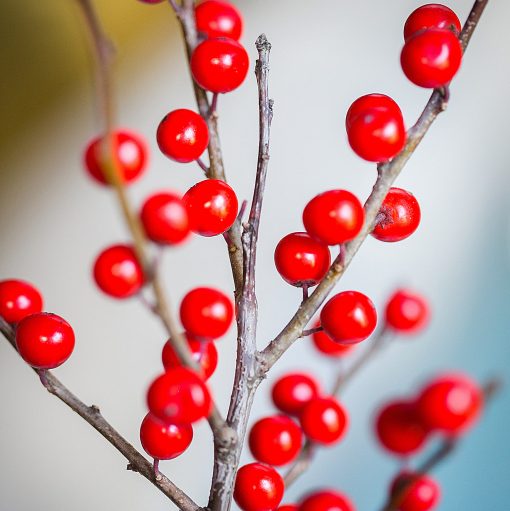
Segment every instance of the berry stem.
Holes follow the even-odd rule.
[[[213,93],[211,102],[208,114],[208,117],[211,117],[217,115],[217,107],[219,94],[217,93]]]
[[[306,283],[302,285],[302,302],[304,302],[308,299],[309,293],[309,287]],[[304,331],[303,334],[304,336]]]
[[[198,158],[196,161],[197,163],[204,173],[207,178],[209,171],[209,167],[205,164],[201,158]]]
[[[314,328],[306,330],[303,331],[301,337],[306,337],[318,332],[323,331],[323,327],[321,326],[319,326]]]

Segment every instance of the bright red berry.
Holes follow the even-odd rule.
[[[234,494],[234,499],[242,511],[271,511],[278,507],[283,497],[284,491],[284,483],[283,479],[275,469],[267,465],[260,463],[252,463],[243,466],[238,470],[235,483]]]
[[[207,147],[209,142],[209,133],[207,125],[203,118],[199,114],[187,109],[178,109],[167,114],[160,123],[157,130],[157,143],[162,153],[172,160],[182,163],[188,163],[196,160],[200,157]]]
[[[396,477],[391,486],[390,495],[394,495],[398,496],[398,506],[397,511],[432,511],[438,503],[440,498],[440,488],[436,481],[426,475],[407,472],[403,472]]]
[[[16,329],[16,335],[15,339],[19,354],[28,364],[37,369],[52,369],[57,367],[64,363],[71,355],[75,344],[75,336],[72,327],[62,318],[56,314],[46,313],[37,313],[26,317],[19,322]]]
[[[25,317],[42,311],[43,301],[41,294],[34,286],[27,282],[20,280],[13,280],[8,280],[0,281],[0,315],[7,323],[16,323],[20,321]]]
[[[325,445],[331,445],[341,440],[348,428],[348,417],[346,411],[334,397],[318,397],[310,400],[303,408],[299,417],[301,426],[304,433],[310,440]]]
[[[404,73],[410,81],[421,87],[428,88],[437,88],[447,85],[454,77],[460,68],[462,57],[462,47],[455,33],[450,30],[440,29],[429,29],[415,33],[406,41],[401,54],[401,65]]]
[[[227,37],[235,40],[239,40],[242,34],[243,26],[242,16],[235,6],[227,2],[215,0],[206,0],[199,3],[195,9],[195,14],[197,29],[198,32],[203,34],[210,38]]]
[[[124,183],[131,183],[140,177],[145,169],[147,161],[147,146],[145,141],[137,134],[131,132],[118,130],[114,132],[112,138],[113,146],[113,153],[117,163],[121,177]],[[109,184],[105,171],[105,162],[111,158],[104,158],[104,152],[103,137],[97,137],[90,142],[86,149],[84,158],[86,169],[92,178],[98,182],[105,185]]]
[[[270,465],[279,466],[287,464],[294,460],[301,450],[302,440],[302,433],[300,428],[291,418],[281,415],[262,418],[252,426],[249,436],[249,444],[252,455],[256,460]]]
[[[457,36],[461,30],[461,23],[455,12],[446,6],[439,4],[428,4],[420,7],[411,13],[406,22],[404,28],[404,39],[406,41],[415,34],[425,29],[437,28],[438,29],[447,29],[453,31]]]
[[[429,429],[420,418],[416,405],[413,403],[402,401],[395,401],[390,403],[381,409],[376,420],[376,431],[379,441],[387,450],[396,455],[406,456],[416,452],[422,448],[428,437]]]
[[[403,118],[401,110],[397,103],[390,97],[386,95],[377,93],[372,93],[360,97],[352,103],[346,115],[346,129],[349,130],[352,121],[361,114],[368,110],[376,109],[381,110],[386,110],[392,113],[397,118]]]
[[[446,374],[434,380],[424,388],[417,402],[418,411],[422,420],[432,429],[453,435],[460,434],[473,425],[479,416],[483,407],[483,392],[479,385],[466,375],[458,374]]]
[[[192,55],[190,63],[193,76],[195,80],[201,87],[214,93],[225,93],[230,92],[239,87],[243,82],[247,74],[249,67],[249,58],[247,53],[243,46],[233,39],[223,38],[214,38],[205,40],[196,47]]]
[[[331,256],[328,246],[324,243],[314,239],[306,233],[300,232],[295,232],[288,235],[281,239],[275,250],[274,259],[277,270],[284,280],[290,284],[299,287],[304,285],[311,286],[318,284],[328,271],[331,261]]]
[[[305,405],[312,399],[318,396],[319,392],[319,385],[313,377],[303,373],[289,373],[279,378],[275,383],[272,389],[272,397],[274,405],[281,411],[290,415],[299,415]]]
[[[308,234],[317,240],[330,245],[336,245],[344,243],[351,240],[357,236],[363,226],[364,220],[364,209],[360,202],[354,194],[345,190],[331,190],[320,194],[313,198],[305,207],[303,213],[303,223]]]
[[[390,327],[394,330],[400,333],[416,333],[425,327],[429,318],[429,308],[427,302],[422,296],[405,289],[400,289],[393,294],[386,306],[386,325]]]
[[[351,501],[343,494],[333,490],[321,490],[308,495],[302,500],[299,506],[299,511],[355,511],[355,508]]]
[[[332,339],[323,331],[319,331],[312,334],[312,338],[314,345],[318,351],[328,356],[333,357],[342,357],[347,355],[351,352],[354,347],[353,345],[348,345],[340,344]],[[320,326],[320,321],[317,321],[314,326],[315,328]]]
[[[128,298],[139,292],[144,283],[144,276],[142,267],[139,262],[132,246],[119,244],[107,248],[100,253],[95,262],[93,270],[94,278],[99,288],[106,294],[112,297],[120,299]]]
[[[233,318],[233,308],[231,300],[223,293],[215,289],[204,287],[192,289],[183,299],[180,308],[180,316],[182,324],[187,332],[191,335],[200,339],[215,339],[224,335],[230,326]]]
[[[161,421],[149,413],[145,416],[140,428],[140,439],[143,447],[147,454],[153,458],[163,460],[167,460],[175,458],[179,456],[188,448],[192,441],[193,437],[193,430],[191,424],[170,424]]]
[[[164,422],[169,423],[181,424],[186,423],[190,424],[208,416],[211,409],[211,399],[210,394],[202,378],[197,373],[187,368],[179,367],[169,371],[155,379],[148,389],[147,398],[148,409],[153,415]]]
[[[222,234],[232,226],[236,219],[238,211],[238,201],[235,192],[228,184],[223,181],[214,179],[208,179],[198,183],[189,189],[183,197],[183,201],[187,209],[191,230],[196,233],[206,237]]]
[[[188,236],[190,231],[188,214],[184,203],[180,197],[174,193],[162,192],[151,195],[144,203],[140,213],[140,217],[147,237],[155,243],[173,245],[183,242]]]
[[[200,365],[204,379],[206,380],[210,378],[216,369],[218,361],[218,355],[216,347],[214,343],[210,341],[204,341],[195,339],[188,334],[185,334],[193,359]],[[173,369],[182,365],[169,340],[167,341],[163,347],[162,356],[162,360],[165,370],[168,371]]]
[[[377,324],[377,312],[371,300],[365,295],[356,291],[344,291],[330,298],[322,310],[320,317],[321,324],[326,334],[332,339],[337,342],[347,344],[356,344],[368,338],[374,330]]]

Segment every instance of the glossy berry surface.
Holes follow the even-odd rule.
[[[315,347],[321,353],[330,357],[343,357],[351,353],[354,346],[352,345],[346,345],[336,342],[332,339],[323,331],[319,331],[312,334],[312,340]],[[314,328],[321,326],[319,321],[318,321],[314,324]]]
[[[7,322],[12,324],[17,323],[25,317],[42,311],[43,301],[41,294],[33,285],[27,282],[20,280],[11,279],[9,280],[0,281],[0,316]]]
[[[146,167],[147,159],[147,147],[146,143],[139,135],[126,131],[114,131],[112,139],[114,147],[113,149],[120,173],[122,179],[124,183],[131,183],[138,179],[142,174]],[[105,161],[102,155],[103,151],[103,137],[97,137],[90,142],[85,151],[84,157],[86,170],[93,179],[104,185],[108,185],[108,180],[105,174]]]
[[[147,398],[148,409],[154,416],[164,422],[179,424],[190,424],[208,416],[211,408],[211,398],[208,390],[200,375],[189,369],[180,367],[168,371],[154,380],[148,389]]]
[[[143,447],[147,454],[155,459],[166,460],[175,458],[182,454],[191,444],[193,437],[193,430],[191,424],[171,424],[163,422],[158,419],[151,414],[147,414],[142,423],[140,429],[140,440]]]
[[[330,298],[321,311],[320,321],[325,333],[332,339],[337,342],[345,344],[356,344],[368,338],[374,330],[377,324],[377,312],[371,300],[365,295],[356,291],[344,291]]]
[[[458,374],[448,374],[437,378],[424,388],[418,399],[417,405],[421,419],[432,429],[448,434],[455,435],[462,433],[475,423],[481,412],[483,405],[483,394],[479,385],[466,375]]]
[[[247,53],[243,46],[233,39],[223,38],[206,39],[196,47],[192,55],[190,63],[193,76],[195,80],[201,87],[214,93],[227,93],[233,91],[241,85],[246,77],[249,67],[249,58]]]
[[[75,343],[75,336],[72,327],[62,318],[56,314],[48,313],[37,313],[26,317],[18,323],[15,334],[15,338],[18,351],[21,357],[31,366],[38,369],[52,369],[61,365],[69,358],[73,351]]]
[[[196,184],[187,191],[183,197],[183,201],[186,207],[188,213],[191,230],[200,235],[208,237],[222,234],[232,226],[236,219],[238,211],[238,202],[237,197],[233,189],[226,183],[220,180],[212,179],[207,179]]]
[[[422,448],[429,434],[429,429],[420,418],[417,408],[414,403],[402,401],[396,401],[388,404],[380,411],[376,421],[376,432],[379,440],[383,447],[392,453],[398,455],[406,456],[416,452]]]
[[[331,261],[331,256],[328,246],[324,243],[314,239],[306,233],[298,232],[289,234],[280,240],[275,250],[274,257],[275,265],[278,272],[287,283],[299,287],[304,285],[311,286],[318,284],[328,271]]]
[[[401,66],[407,78],[416,85],[426,88],[437,88],[447,85],[454,77],[460,68],[462,57],[462,49],[458,38],[451,30],[439,29],[431,29],[418,32],[408,39],[403,48],[401,55]]]
[[[182,163],[188,163],[196,160],[200,157],[207,147],[209,142],[209,133],[207,125],[204,119],[197,113],[187,109],[178,109],[167,114],[160,123],[157,130],[157,143],[162,153],[172,160]]]
[[[308,234],[315,239],[328,245],[336,245],[344,243],[355,238],[362,228],[364,221],[364,209],[357,197],[353,194],[345,190],[331,190],[320,194],[313,198],[305,207],[303,213],[303,224]]]
[[[144,203],[140,213],[140,217],[147,237],[154,242],[160,244],[175,245],[183,242],[188,236],[190,232],[188,214],[183,201],[176,193],[161,192],[151,195]]]
[[[400,289],[393,294],[387,304],[385,313],[386,317],[386,325],[400,333],[416,333],[421,330],[427,325],[429,317],[429,309],[428,304],[424,297],[418,294],[405,289]]]
[[[255,459],[260,462],[275,466],[279,466],[287,464],[294,460],[300,452],[302,443],[302,433],[300,428],[293,420],[286,416],[280,415],[262,418],[252,426],[249,436],[249,446],[252,454]]]
[[[346,411],[334,397],[318,397],[309,401],[302,410],[299,418],[302,429],[305,435],[312,441],[325,445],[331,445],[341,440],[347,431],[348,425],[348,417]]]
[[[100,253],[95,262],[93,270],[94,279],[99,288],[106,294],[115,298],[122,299],[130,297],[139,292],[144,283],[144,279],[143,270],[137,258],[133,247],[126,245],[115,245],[106,249]]]
[[[457,36],[461,30],[461,23],[455,12],[446,6],[439,4],[426,4],[413,11],[406,21],[404,28],[404,39],[406,41],[415,34],[425,29],[429,29],[434,28],[452,30]]]
[[[415,232],[420,224],[421,216],[420,206],[414,195],[407,191],[399,188],[394,187],[389,190],[382,204],[376,220],[376,224],[372,232],[372,236],[381,241],[388,242],[397,242],[407,238]]]
[[[302,500],[299,507],[299,511],[355,511],[355,508],[351,501],[342,493],[332,490],[321,490],[308,495]]]
[[[407,472],[403,472],[396,477],[391,486],[391,495],[398,495],[398,506],[397,511],[431,511],[435,509],[440,499],[441,492],[438,483],[428,476]]]
[[[319,388],[318,384],[314,378],[304,373],[289,373],[279,378],[275,383],[272,389],[272,399],[275,406],[281,411],[290,415],[299,415],[303,408],[309,401],[317,396],[319,392]]]
[[[192,338],[189,334],[185,334],[193,358],[200,366],[202,371],[202,375],[206,380],[210,378],[216,369],[218,361],[218,355],[216,347],[212,341],[203,341]],[[170,342],[168,340],[163,347],[162,356],[163,365],[166,371],[168,371],[182,366],[182,365]]]
[[[271,511],[278,507],[283,497],[284,491],[284,483],[282,478],[278,472],[273,468],[267,465],[260,463],[252,463],[243,466],[238,470],[235,483],[234,494],[234,499],[242,511]]]
[[[398,104],[390,97],[386,95],[378,93],[372,93],[360,97],[353,102],[347,112],[346,117],[346,129],[349,130],[351,123],[355,119],[361,114],[368,110],[376,109],[379,110],[386,110],[393,114],[396,118],[402,118],[402,113]]]
[[[180,316],[182,324],[186,331],[193,336],[202,339],[215,339],[224,335],[228,330],[232,322],[233,316],[233,308],[231,300],[223,293],[213,288],[201,287],[192,290],[186,294],[181,303],[180,310]]]
[[[195,14],[197,31],[209,38],[227,37],[235,40],[239,40],[242,34],[243,26],[243,21],[241,15],[234,5],[227,2],[215,0],[206,0],[199,3],[195,9]]]

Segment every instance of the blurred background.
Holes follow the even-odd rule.
[[[422,209],[422,225],[410,239],[397,244],[384,244],[368,238],[337,289],[357,289],[369,295],[380,309],[395,286],[408,285],[428,296],[434,310],[431,325],[420,337],[397,340],[351,384],[342,398],[352,417],[349,434],[339,446],[320,452],[312,469],[287,493],[286,502],[317,486],[331,486],[348,493],[360,511],[378,510],[385,497],[388,482],[399,466],[377,446],[372,429],[374,409],[388,398],[412,394],[427,377],[449,368],[467,371],[481,381],[493,375],[510,378],[508,156],[509,2],[490,2],[455,81],[448,111],[439,118],[397,182],[417,196]],[[95,101],[90,57],[81,17],[74,1],[1,0],[0,9],[1,108],[0,141],[0,278],[23,278],[36,284],[46,297],[46,309],[66,317],[77,333],[77,347],[70,361],[55,372],[82,400],[99,405],[105,417],[139,448],[138,427],[145,413],[144,394],[149,381],[161,370],[160,351],[166,337],[155,319],[135,300],[117,303],[100,294],[91,280],[91,265],[97,253],[108,244],[125,241],[127,236],[111,191],[88,180],[82,168],[82,148],[101,129]],[[289,0],[236,1],[246,20],[243,41],[255,63],[254,39],[264,31],[272,43],[270,90],[275,103],[270,167],[261,230],[258,281],[260,313],[259,344],[262,348],[284,325],[299,303],[300,292],[282,282],[272,263],[274,246],[284,234],[301,229],[301,209],[312,196],[331,187],[347,188],[365,199],[375,179],[375,168],[357,158],[348,147],[343,125],[345,112],[354,98],[369,92],[384,92],[397,99],[410,126],[426,103],[429,93],[408,83],[399,67],[403,23],[410,12],[422,3],[414,0],[293,2]],[[69,509],[83,511],[169,509],[169,502],[144,479],[125,470],[126,461],[85,423],[43,389],[32,373],[6,342],[0,344],[0,451],[4,463],[0,480],[0,511]],[[149,193],[165,187],[183,192],[202,177],[198,166],[173,164],[158,152],[154,134],[160,118],[173,108],[195,108],[178,25],[168,4],[146,5],[134,0],[96,0],[97,9],[117,47],[116,86],[119,125],[143,133],[151,148],[149,172],[128,191],[137,205]],[[444,490],[440,510],[476,509],[507,510],[510,494],[509,391],[505,391],[497,398],[457,452],[435,473]],[[240,199],[251,197],[257,150],[257,100],[255,80],[252,74],[240,89],[219,99],[221,134],[228,176]],[[194,239],[183,247],[167,253],[164,261],[165,279],[174,304],[194,285],[203,284],[231,290],[231,277],[223,239]],[[197,426],[193,445],[180,459],[162,463],[162,470],[201,504],[205,504],[212,462],[211,439],[206,424]],[[274,369],[273,378],[291,368],[315,372],[327,388],[339,364],[318,356],[306,340],[295,345]],[[234,332],[218,343],[221,363],[211,382],[221,409],[226,410],[233,373],[235,338]],[[268,395],[270,381],[261,385],[252,416],[254,420],[272,411]],[[460,0],[450,5],[464,20],[472,1]]]

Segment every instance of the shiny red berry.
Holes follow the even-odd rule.
[[[418,201],[409,191],[394,187],[390,189],[383,202],[377,217],[375,226],[372,232],[372,236],[381,241],[390,242],[396,242],[405,239],[415,232],[419,225],[421,218],[421,213]]]
[[[281,239],[275,250],[274,259],[277,270],[284,280],[290,284],[299,287],[304,285],[311,286],[317,285],[327,272],[331,263],[331,256],[328,246],[324,243],[314,239],[306,233],[300,232],[295,232],[288,235]]]
[[[183,367],[179,367],[169,371],[155,379],[148,389],[147,400],[148,409],[152,414],[163,422],[181,424],[186,423],[190,424],[208,416],[211,409],[211,399],[210,394],[202,378],[192,370]]]
[[[321,353],[330,357],[343,357],[351,353],[355,345],[347,345],[336,342],[332,339],[322,330],[312,334],[312,338],[315,348]],[[314,328],[320,327],[320,321],[317,321],[314,326]]]
[[[287,464],[294,460],[301,450],[302,442],[302,433],[300,427],[289,417],[282,415],[278,415],[261,419],[252,426],[249,436],[249,445],[252,455],[256,460],[270,465],[279,466]]]
[[[334,397],[317,397],[309,401],[303,408],[299,417],[301,426],[304,433],[310,440],[325,445],[331,445],[341,440],[347,431],[348,425],[348,417],[346,411]]]
[[[143,269],[138,260],[135,252],[132,246],[126,245],[114,245],[102,251],[97,258],[94,265],[93,272],[95,281],[99,288],[106,294],[115,298],[122,299],[130,297],[139,292],[144,283]]]
[[[447,29],[453,31],[457,36],[461,30],[461,23],[455,12],[446,6],[439,4],[426,4],[413,11],[406,21],[404,28],[404,39],[406,41],[415,34],[425,29],[430,29],[434,28],[441,29]]]
[[[336,245],[344,243],[351,240],[357,236],[363,226],[364,220],[364,210],[362,205],[355,195],[345,190],[331,190],[320,194],[313,198],[305,207],[303,213],[303,223],[308,234],[317,240],[330,245]]]
[[[408,79],[416,85],[426,88],[437,88],[447,85],[454,77],[460,68],[462,57],[462,49],[458,38],[451,30],[439,29],[429,29],[416,33],[408,39],[403,48],[401,55],[401,66]]]
[[[249,58],[247,53],[243,46],[233,39],[223,38],[206,39],[196,47],[192,55],[190,63],[193,76],[195,80],[201,87],[214,93],[228,93],[239,87],[243,82],[247,74],[249,67]]]
[[[39,291],[31,284],[25,281],[12,279],[8,280],[0,281],[0,315],[7,323],[16,323],[20,321],[25,317],[42,311],[43,303],[43,299]]]
[[[197,31],[209,38],[227,37],[235,40],[239,40],[242,34],[243,26],[242,16],[235,6],[227,2],[215,0],[206,0],[199,3],[195,9],[195,15]]]
[[[191,230],[200,235],[208,237],[222,234],[232,226],[236,219],[238,211],[238,202],[237,197],[233,189],[223,181],[214,179],[208,179],[198,183],[189,189],[183,197],[183,201],[187,209]]]
[[[147,237],[155,243],[173,245],[183,242],[188,236],[190,232],[188,213],[182,200],[176,193],[163,192],[151,195],[144,203],[140,213],[140,217]]]
[[[403,401],[396,401],[390,403],[381,409],[376,420],[376,432],[380,442],[387,450],[396,455],[407,456],[420,450],[424,445],[427,439],[430,430],[421,419],[415,404]]]
[[[426,300],[420,295],[405,289],[400,289],[393,294],[386,306],[386,325],[399,333],[416,333],[425,327],[429,318],[429,308]]]
[[[398,504],[397,511],[432,511],[437,505],[440,499],[441,492],[438,483],[428,476],[409,472],[402,472],[396,477],[391,486],[390,492],[390,496],[397,496]]]
[[[186,331],[193,336],[202,339],[215,339],[224,335],[228,330],[232,322],[233,316],[233,308],[231,300],[223,293],[213,288],[201,287],[192,290],[186,294],[181,303],[180,310],[180,316],[182,324]]]
[[[272,399],[275,406],[281,411],[290,415],[299,415],[305,405],[319,394],[319,385],[313,377],[303,373],[288,373],[277,380],[272,389]]]
[[[115,131],[112,138],[114,154],[124,183],[131,183],[140,177],[145,169],[147,161],[147,146],[145,141],[137,134],[126,131]],[[86,149],[84,158],[86,169],[92,178],[98,182],[105,185],[109,184],[108,180],[105,174],[105,163],[104,152],[103,137],[97,137],[90,142]],[[110,159],[107,154],[106,162]]]
[[[299,511],[355,511],[355,508],[351,501],[343,494],[333,490],[321,490],[308,495],[302,500],[299,506]]]
[[[377,93],[372,93],[360,97],[352,103],[346,115],[346,129],[349,130],[352,121],[361,114],[368,110],[376,109],[381,110],[386,110],[392,113],[397,118],[403,118],[402,113],[398,104],[390,97],[386,95]]]
[[[193,430],[191,424],[176,424],[166,423],[161,421],[149,413],[145,416],[140,428],[140,438],[142,446],[149,456],[156,459],[165,460],[169,460],[178,457],[188,448],[192,441],[193,437]]]
[[[160,123],[157,130],[157,143],[162,153],[172,160],[182,163],[186,163],[197,160],[207,148],[209,141],[209,133],[207,125],[203,118],[199,114],[187,109],[178,109],[167,114]]]
[[[21,357],[31,366],[38,369],[52,369],[61,365],[69,358],[73,351],[75,343],[75,336],[72,327],[62,318],[56,314],[46,313],[37,313],[26,317],[19,322],[16,329],[15,339],[18,351]]]
[[[417,406],[421,419],[432,429],[452,435],[457,435],[462,433],[476,422],[483,408],[483,393],[479,385],[466,375],[453,373],[444,375],[435,379],[422,390],[417,402]]]
[[[284,483],[283,479],[275,469],[267,465],[260,463],[252,463],[243,466],[238,470],[235,483],[234,494],[234,499],[242,511],[271,511],[278,507],[283,497],[284,491]]]

